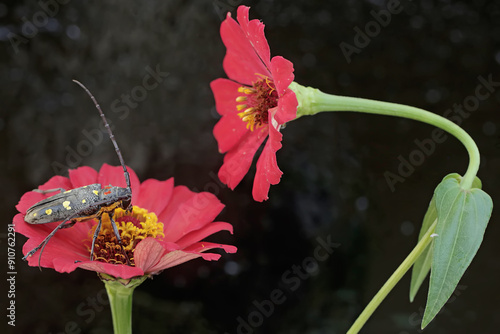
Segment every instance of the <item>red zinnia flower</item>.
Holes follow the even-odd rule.
[[[279,55],[270,59],[270,49],[264,34],[264,24],[256,19],[248,21],[249,7],[239,6],[237,13],[238,24],[229,14],[221,26],[221,37],[227,49],[223,64],[224,70],[230,79],[216,79],[211,84],[218,112],[222,117],[213,130],[221,153],[226,153],[223,165],[219,171],[219,178],[233,190],[248,171],[257,150],[269,135],[268,140],[257,163],[257,169],[253,189],[253,198],[258,201],[267,200],[270,185],[279,183],[282,173],[277,164],[276,153],[282,146],[280,129],[286,122],[295,119],[298,103],[294,92],[288,88],[294,79],[292,63]]]
[[[212,222],[224,206],[214,195],[206,192],[194,193],[184,186],[174,186],[173,178],[163,181],[149,179],[140,183],[134,171],[129,168],[131,183],[133,208],[131,213],[116,208],[114,216],[130,265],[125,263],[123,252],[116,239],[107,214],[103,214],[103,225],[94,249],[94,261],[89,260],[92,237],[97,223],[96,219],[78,222],[70,228],[59,230],[48,242],[41,257],[40,266],[54,269],[59,272],[70,272],[79,267],[125,279],[138,276],[156,274],[165,269],[199,257],[209,260],[218,260],[221,255],[203,252],[219,247],[230,253],[234,253],[237,247],[200,241],[206,237],[223,229],[232,233],[232,226],[224,222]],[[104,164],[99,172],[89,167],[82,167],[69,171],[69,177],[55,176],[38,188],[44,190],[62,188],[68,190],[96,183],[124,187],[125,183],[121,166],[115,167]],[[22,248],[25,255],[40,243],[60,222],[36,225],[26,223],[24,219],[27,209],[44,198],[54,195],[54,193],[43,194],[31,191],[23,195],[17,207],[20,213],[14,217],[15,230],[29,238]],[[28,259],[30,266],[38,266],[39,251]]]

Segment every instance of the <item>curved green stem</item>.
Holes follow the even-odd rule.
[[[369,318],[380,304],[386,297],[393,288],[400,280],[429,245],[432,240],[431,236],[434,232],[437,222],[437,218],[412,251],[386,282],[358,317],[346,334],[354,334],[358,333]]]
[[[419,108],[393,103],[360,98],[333,95],[324,93],[316,89],[309,87],[305,87],[293,82],[289,87],[296,93],[299,103],[299,107],[297,111],[297,118],[304,115],[313,115],[319,112],[330,111],[349,111],[369,113],[408,118],[430,124],[440,128],[454,136],[466,147],[469,155],[469,166],[461,182],[461,187],[465,189],[470,189],[479,168],[480,160],[479,152],[476,144],[467,132],[451,121],[441,116]]]

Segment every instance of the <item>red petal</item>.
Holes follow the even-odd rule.
[[[249,169],[255,153],[267,136],[268,132],[267,126],[255,129],[255,131],[251,132],[244,136],[237,147],[232,149],[225,155],[223,164],[218,173],[219,179],[233,189],[237,186]]]
[[[273,152],[276,153],[282,146],[281,142],[282,140],[282,135],[279,130],[279,126],[278,122],[274,119],[276,112],[271,109],[268,115],[268,123],[273,125],[269,127],[269,138],[270,146]]]
[[[224,153],[235,147],[241,140],[244,136],[250,132],[246,127],[247,123],[243,122],[239,116],[235,113],[233,114],[227,114],[223,116],[215,126],[213,132],[216,139],[218,143],[220,153]]]
[[[210,84],[214,97],[216,105],[216,110],[220,115],[224,115],[228,113],[232,113],[237,112],[236,105],[237,105],[236,98],[243,94],[238,92],[238,88],[241,87],[241,84],[227,79],[220,78],[211,82]]]
[[[71,240],[67,242],[63,239],[61,237],[65,236],[64,230],[60,230],[56,234],[48,243],[43,252],[41,258],[41,266],[51,268],[59,272],[70,272],[76,269],[75,261],[89,261],[90,253],[80,239],[78,243],[76,240]],[[29,265],[34,266],[38,265],[39,252],[36,252],[29,260]]]
[[[270,48],[264,33],[264,24],[260,21],[256,19],[249,21],[249,7],[243,6],[239,6],[237,13],[237,19],[245,35],[257,53],[268,69],[270,68]]]
[[[164,231],[166,235],[168,232],[168,228],[173,216],[176,212],[179,206],[184,202],[188,200],[196,194],[184,186],[176,186],[173,190],[170,200],[167,205],[165,209],[161,212],[155,212],[160,222],[164,223]]]
[[[212,222],[217,215],[221,212],[224,206],[213,194],[206,192],[196,193],[182,202],[176,204],[174,208],[171,202],[167,208],[169,214],[163,222],[164,224],[165,241],[175,242],[190,232],[195,231]]]
[[[171,198],[173,192],[174,186],[174,180],[175,179],[171,178],[165,181],[161,181],[153,179],[149,179],[143,182],[140,186],[140,196],[134,204],[149,211],[158,214],[164,211]]]
[[[282,146],[281,142],[282,138],[282,134],[273,126],[269,126],[269,139],[266,144],[261,155],[258,160],[256,173],[254,181],[253,191],[252,191],[254,200],[259,201],[267,200],[270,184],[278,184],[283,173],[278,167],[276,159],[276,153]],[[269,112],[269,124],[277,123],[272,116],[273,112]]]
[[[164,250],[162,246],[158,241],[153,238],[146,238],[140,242],[136,247],[134,253],[134,258],[136,266],[142,269],[146,273],[151,271],[149,269],[156,265],[160,260],[164,253]]]
[[[69,178],[72,184],[73,188],[77,188],[92,184],[98,183],[98,175],[97,171],[90,167],[84,166],[73,170],[69,169]]]
[[[54,268],[53,261],[58,258],[65,259],[70,262],[77,260],[87,260],[90,255],[87,249],[85,240],[89,239],[87,232],[89,232],[77,227],[78,224],[70,228],[58,230],[46,245],[43,251],[40,262],[42,267]],[[60,222],[37,225],[31,225],[19,220],[16,215],[14,222],[16,231],[30,238],[23,246],[23,254],[26,254],[40,244],[47,235],[60,224]],[[40,250],[27,260],[30,266],[38,266],[38,260],[40,256]]]
[[[208,242],[202,242],[194,244],[193,245],[184,249],[185,251],[194,252],[205,252],[212,249],[222,249],[227,253],[234,253],[238,250],[237,249],[236,247],[231,245],[219,244]],[[208,254],[214,254],[212,253],[205,253]]]
[[[204,260],[209,261],[216,261],[220,259],[221,257],[221,255],[220,254],[212,253],[201,253],[200,255]]]
[[[141,268],[120,264],[113,264],[95,261],[85,261],[87,262],[77,263],[78,267],[89,270],[101,273],[105,273],[114,277],[126,279],[138,276],[143,276],[145,274]]]
[[[148,272],[156,273],[162,270],[178,265],[196,258],[201,257],[206,260],[217,260],[220,258],[220,254],[208,253],[201,253],[208,250],[216,248],[220,248],[224,249],[227,253],[233,253],[237,251],[236,247],[228,245],[209,243],[203,243],[192,245],[190,250],[186,249],[182,250],[176,250],[169,252],[165,253],[157,263],[153,266],[148,269]],[[200,251],[193,251],[194,248]]]
[[[280,56],[275,56],[271,61],[271,71],[273,80],[277,90],[279,96],[283,95],[291,83],[293,82],[294,76],[293,71],[294,73],[293,63],[284,58]]]
[[[279,124],[283,124],[296,118],[298,103],[295,93],[292,90],[288,89],[283,96],[279,99],[278,103],[277,110],[275,117]]]
[[[229,231],[232,235],[233,231],[233,228],[231,224],[224,222],[215,222],[208,224],[201,228],[186,235],[180,239],[176,242],[181,248],[185,248],[209,236],[222,230]]]
[[[237,90],[241,85],[233,81],[225,79],[217,79],[211,82],[211,87],[215,98],[217,111],[223,116],[215,126],[213,132],[218,144],[220,153],[226,152],[236,145],[245,134],[250,131],[246,129],[246,125],[237,114],[238,110],[236,108],[237,103],[236,98],[241,95]]]
[[[136,265],[142,269],[146,273],[152,273],[158,270],[152,270],[152,268],[156,268],[158,264],[166,253],[174,251],[179,249],[179,247],[176,243],[161,242],[153,238],[146,238],[139,243],[136,247],[134,254],[134,258]]]
[[[152,238],[146,238],[138,244],[134,253],[135,261],[137,266],[143,269],[146,274],[153,274],[163,270],[188,261],[195,258],[200,257],[200,255],[188,253],[178,249],[178,245],[172,243],[162,242]]]
[[[185,252],[181,250],[177,250],[165,254],[155,266],[149,268],[149,272],[154,273],[173,267],[191,260],[202,256],[201,254],[189,253]]]
[[[283,124],[296,118],[298,103],[295,93],[288,88],[294,79],[293,68],[293,64],[289,61],[282,57],[278,56],[271,59],[271,70],[276,88],[280,97],[278,101],[278,109],[275,117],[279,124]]]
[[[241,83],[249,85],[258,78],[255,74],[260,74],[270,76],[270,72],[266,67],[263,61],[259,56],[239,24],[228,15],[221,25],[220,33],[227,50],[223,63],[223,67],[229,78]],[[269,62],[269,57],[266,61]]]
[[[126,187],[126,183],[123,170],[121,166],[111,166],[107,164],[103,164],[99,172],[98,178],[98,182],[103,186],[111,185],[118,187]],[[134,204],[140,195],[140,182],[136,174],[131,168],[127,166],[128,171],[130,176],[131,187],[132,191],[132,204]]]
[[[75,259],[69,254],[66,255],[68,256],[62,256],[58,258],[53,259],[53,262],[51,268],[61,273],[69,273],[73,271],[79,267],[82,263],[83,262],[76,262],[75,264]],[[87,257],[84,259],[78,261],[84,261],[85,263],[90,262]]]

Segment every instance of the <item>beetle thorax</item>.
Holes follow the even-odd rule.
[[[128,188],[117,187],[109,185],[101,189],[100,194],[100,198],[102,201],[117,202],[122,202],[121,208],[127,208],[130,203],[132,195],[131,190]]]

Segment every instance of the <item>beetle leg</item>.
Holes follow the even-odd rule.
[[[108,213],[113,229],[115,236],[116,236],[121,248],[123,255],[124,255],[128,265],[130,265],[130,262],[128,257],[124,249],[122,241],[117,227],[115,222],[113,218],[114,213],[112,212],[110,213]]]
[[[70,222],[62,226],[61,229],[69,228],[73,226],[77,221],[78,220],[73,220],[75,221],[70,221]]]
[[[90,260],[93,261],[93,257],[94,251],[95,242],[100,232],[102,224],[102,216],[103,215],[99,216],[99,221],[93,236],[91,250]]]
[[[39,253],[38,265],[41,271],[40,260],[41,262],[41,256],[46,245],[53,235],[60,229],[72,226],[76,222],[73,222],[68,219],[59,224],[37,247],[36,247],[26,254],[23,258],[23,260],[25,260],[29,257],[33,255],[35,253],[41,248],[40,255]]]

